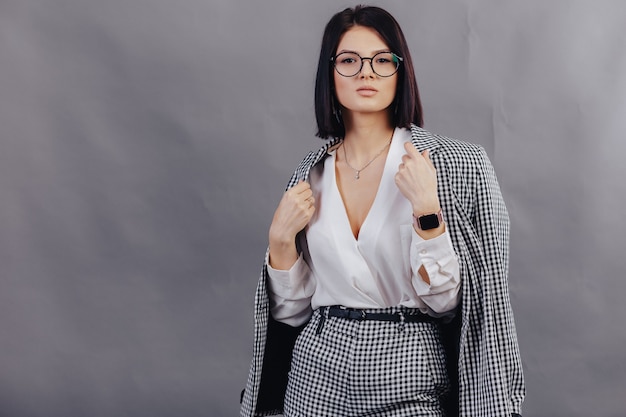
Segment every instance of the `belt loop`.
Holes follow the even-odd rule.
[[[317,335],[321,334],[324,324],[326,318],[326,314],[325,314],[328,307],[324,306],[319,309],[320,313],[320,316],[316,330]]]
[[[360,316],[359,321],[365,320],[367,316],[367,312],[366,314],[365,310],[360,310]]]
[[[401,308],[401,310],[398,312],[399,318],[400,316],[400,321],[398,326],[398,330],[401,332],[403,332],[405,328],[405,317],[404,313]]]

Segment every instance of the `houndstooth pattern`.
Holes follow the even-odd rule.
[[[433,134],[416,126],[411,126],[412,142],[419,151],[428,149],[438,174],[438,194],[452,242],[459,259],[462,284],[462,321],[458,367],[459,371],[459,417],[507,417],[514,413],[520,413],[525,391],[522,367],[508,288],[508,257],[509,223],[508,215],[493,168],[484,149],[479,146]],[[266,286],[268,269],[264,264],[255,296],[255,328],[253,354],[248,380],[242,402],[241,416],[254,416],[259,389],[269,314],[269,299]],[[324,159],[329,148],[340,142],[340,138],[328,142],[316,152],[309,153],[300,164],[289,181],[288,188],[307,178],[311,168]],[[271,410],[264,415],[277,414],[282,410]]]
[[[438,326],[433,323],[399,323],[379,321],[363,321],[329,317],[318,308],[307,326],[298,337],[293,353],[292,366],[285,401],[285,417],[339,416],[404,417],[424,416],[429,417],[439,417],[443,415],[440,399],[447,391],[449,385],[445,362],[445,354],[439,339]],[[369,310],[375,312],[396,313],[400,308]]]

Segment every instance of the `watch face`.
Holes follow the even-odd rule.
[[[424,215],[419,217],[418,219],[420,227],[422,230],[426,230],[433,229],[439,227],[440,222],[437,214],[427,214],[429,215]]]

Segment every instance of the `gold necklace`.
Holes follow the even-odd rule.
[[[352,167],[348,161],[347,154],[346,156],[346,151],[345,142],[342,142],[342,144],[344,156],[345,161],[349,168],[351,168],[354,172],[355,170],[355,178],[357,181],[360,177],[360,172],[364,170],[366,168],[384,152],[386,148],[390,146],[393,137],[393,133],[392,131],[392,136],[387,144],[368,162],[362,167],[359,169]]]

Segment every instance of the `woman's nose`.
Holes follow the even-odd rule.
[[[371,59],[363,59],[363,64],[360,73],[360,77],[362,78],[366,78],[368,77],[373,78],[375,73],[374,73]]]

